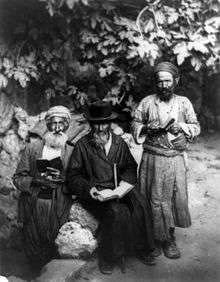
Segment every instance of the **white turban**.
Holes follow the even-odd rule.
[[[46,114],[45,118],[46,122],[50,122],[48,121],[53,117],[59,117],[66,118],[68,122],[70,121],[71,117],[71,115],[69,109],[63,106],[53,106],[55,107],[51,107]]]

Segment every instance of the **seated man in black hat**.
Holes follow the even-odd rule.
[[[92,213],[99,220],[99,226],[97,234],[99,245],[98,250],[100,271],[105,274],[111,274],[116,261],[120,261],[122,273],[125,271],[125,266],[124,259],[126,255],[135,254],[146,264],[152,265],[154,262],[148,255],[153,248],[154,241],[152,235],[151,218],[149,205],[137,192],[134,187],[137,180],[137,165],[129,150],[127,145],[122,138],[113,134],[110,128],[112,121],[116,119],[116,114],[112,113],[110,105],[105,102],[99,101],[92,104],[86,117],[91,125],[91,132],[79,140],[76,144],[69,163],[69,167],[67,173],[67,186],[71,193],[75,194],[85,209]]]

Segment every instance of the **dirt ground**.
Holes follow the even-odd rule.
[[[116,282],[151,281],[155,282],[190,281],[220,281],[220,135],[213,134],[205,137],[200,137],[196,143],[191,145],[189,153],[188,168],[189,202],[192,219],[192,226],[187,229],[176,229],[176,236],[177,242],[182,254],[181,258],[177,260],[172,260],[168,259],[162,255],[157,260],[156,266],[146,266],[134,258],[127,258],[127,269],[126,274],[122,274],[117,267],[111,276],[100,274],[97,265],[97,261],[90,262],[85,269],[80,274],[77,281],[106,282]]]

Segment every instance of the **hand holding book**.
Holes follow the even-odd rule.
[[[129,192],[133,189],[133,185],[130,184],[124,181],[121,181],[118,187],[117,187],[113,190],[109,189],[105,189],[100,191],[97,191],[97,199],[102,202],[107,201],[113,199],[119,199],[123,197]]]
[[[164,133],[170,130],[175,122],[175,119],[171,117],[167,117],[169,118],[161,125],[157,125],[153,124],[149,125],[144,125],[144,126],[141,131],[141,135],[146,135],[153,136],[162,133]]]
[[[38,182],[47,182],[47,180],[50,184],[52,182],[57,184],[65,182],[61,176],[61,173],[63,169],[63,165],[61,160],[59,157],[51,160],[43,159],[37,159],[37,168],[40,174],[40,181]]]

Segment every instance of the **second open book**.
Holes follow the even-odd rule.
[[[101,191],[98,191],[98,199],[101,201],[105,201],[113,199],[121,198],[125,195],[132,190],[133,187],[134,186],[125,182],[122,182],[124,183],[118,186],[118,187],[113,190],[109,189],[105,189]]]

